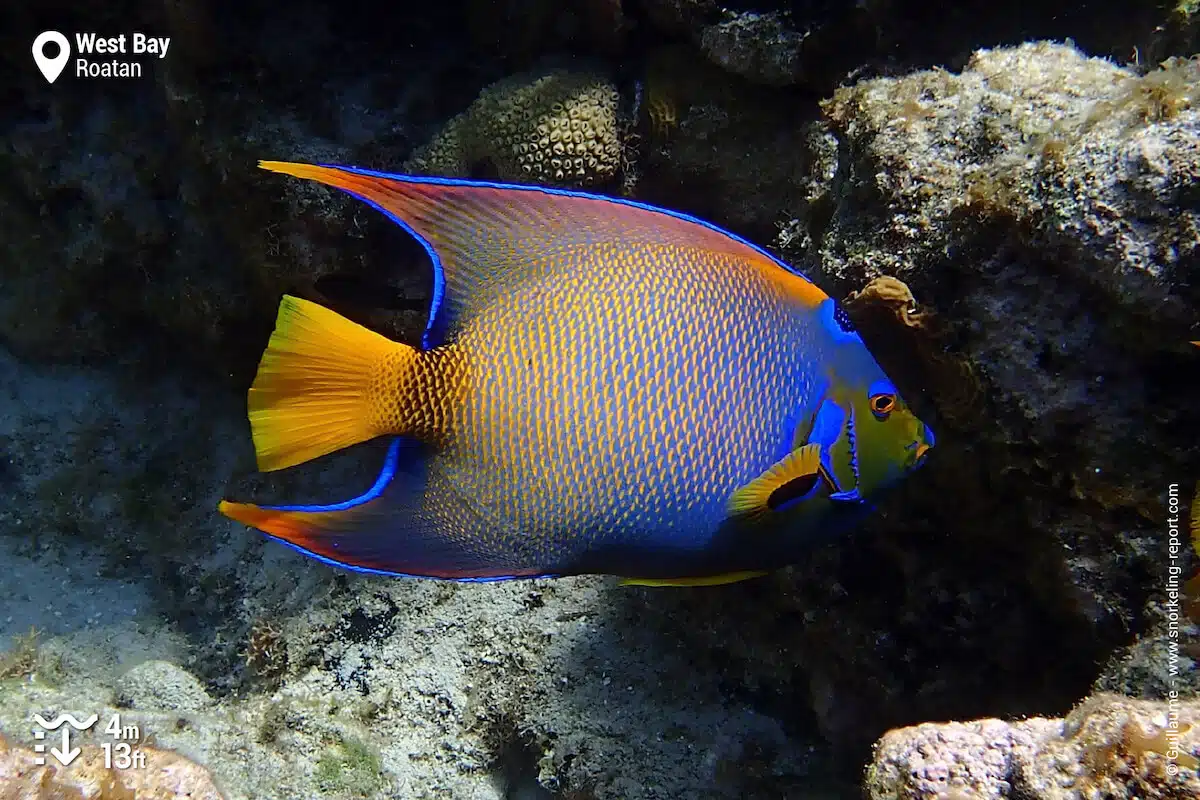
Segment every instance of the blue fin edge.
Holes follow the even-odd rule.
[[[393,437],[382,468],[371,488],[359,496],[336,504],[316,505],[262,505],[263,509],[298,512],[334,512],[347,510],[368,502],[380,496],[396,474],[403,437]],[[264,533],[266,537],[319,562],[345,570],[363,574],[465,583],[487,583],[515,580],[562,577],[558,574],[519,575],[464,578],[443,578],[362,567],[346,564],[315,553],[286,540]]]
[[[378,211],[405,231],[417,241],[430,257],[433,270],[433,285],[431,302],[426,325],[421,340],[422,348],[427,350],[442,343],[436,340],[433,331],[444,299],[445,291],[444,269],[439,255],[433,245],[406,222],[379,204],[354,192],[336,187],[332,187],[349,195]],[[319,164],[318,166],[381,177],[407,179],[406,176],[396,176],[383,173],[334,165]]]
[[[400,448],[403,441],[402,437],[393,437],[388,449],[384,463],[378,476],[370,489],[358,496],[336,504],[314,505],[261,505],[262,509],[291,512],[334,512],[347,510],[366,503],[380,496],[386,487],[394,477],[398,464]]]
[[[426,176],[413,176],[334,164],[318,164],[317,166],[375,177],[421,184],[452,186],[473,186],[509,190],[540,192],[549,195],[592,199],[657,213],[702,226],[750,248],[784,270],[816,285],[807,275],[776,257],[763,248],[716,225],[687,214],[631,200],[554,187]],[[438,312],[443,305],[445,290],[444,271],[440,258],[431,243],[422,237],[408,224],[377,204],[353,192],[342,190],[378,210],[415,238],[430,256],[434,272],[433,298],[425,330],[422,339],[422,346],[427,349],[442,343],[435,340],[434,331]],[[840,330],[833,319],[833,306],[830,299],[829,321],[834,329]]]

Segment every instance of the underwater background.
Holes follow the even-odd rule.
[[[0,662],[0,797],[449,798],[1200,798],[1200,585],[1187,520],[1197,480],[1200,245],[1200,10],[1194,2],[800,2],[689,0],[447,0],[436,4],[161,0],[90,7],[55,0],[0,9]],[[258,474],[245,418],[245,396],[284,292],[318,299],[400,341],[418,341],[432,292],[428,258],[410,237],[363,204],[313,185],[276,180],[254,167],[263,158],[583,188],[691,213],[768,248],[845,303],[870,349],[938,434],[938,448],[865,525],[792,567],[740,585],[684,589],[624,587],[602,576],[478,585],[359,576],[312,561],[215,513],[224,495],[336,498],[370,483],[383,455],[375,444],[276,475]],[[139,54],[140,78],[42,77],[30,54],[34,37],[48,30],[171,37],[166,55]],[[84,749],[70,764],[37,764],[37,723],[63,713],[100,720],[70,740]],[[110,770],[104,755],[123,742],[146,763]],[[538,125],[571,130],[572,153],[557,152]]]

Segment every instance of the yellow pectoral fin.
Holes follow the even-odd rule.
[[[820,462],[820,445],[808,444],[794,450],[770,467],[761,475],[735,491],[729,499],[728,506],[730,513],[736,515],[751,516],[769,511],[783,502],[803,496],[813,487],[806,479],[817,481],[824,479],[833,485]]]
[[[690,578],[659,579],[655,578],[625,578],[620,581],[620,585],[625,586],[682,587],[712,586],[729,584],[767,575],[768,571],[739,571],[718,575]]]

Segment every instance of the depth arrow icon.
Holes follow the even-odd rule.
[[[65,726],[62,730],[62,750],[55,748],[51,748],[50,753],[64,766],[69,765],[81,752],[80,748],[71,749],[70,736],[70,728]]]

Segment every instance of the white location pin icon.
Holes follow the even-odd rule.
[[[53,83],[62,72],[70,57],[70,47],[67,38],[57,31],[49,30],[39,34],[33,42],[32,53],[37,66],[49,83]],[[57,44],[59,52],[55,57],[48,57],[43,53],[46,44],[52,42]]]

